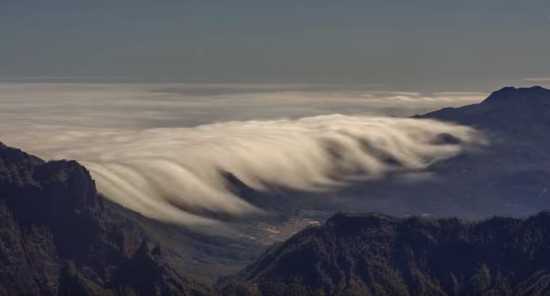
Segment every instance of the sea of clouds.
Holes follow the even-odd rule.
[[[452,157],[483,141],[478,133],[471,128],[437,121],[405,118],[403,117],[447,106],[459,106],[480,101],[484,94],[470,93],[438,93],[427,96],[417,93],[302,85],[170,85],[36,84],[0,84],[0,140],[9,145],[19,147],[47,159],[77,159],[88,168],[96,181],[99,191],[112,200],[146,216],[164,221],[189,225],[206,225],[217,222],[210,213],[236,217],[265,214],[263,208],[250,204],[231,189],[226,178],[229,173],[254,190],[265,191],[272,186],[310,192],[331,190],[361,180],[382,177],[386,174],[422,170],[437,161]],[[454,141],[445,141],[451,135]]]

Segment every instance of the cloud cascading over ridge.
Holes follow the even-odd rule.
[[[431,120],[341,115],[322,115],[291,120],[235,121],[209,124],[192,127],[180,127],[136,129],[78,128],[43,128],[23,133],[8,134],[10,144],[20,146],[48,159],[66,158],[79,160],[91,171],[100,191],[115,202],[155,219],[189,225],[202,225],[217,222],[210,217],[200,213],[207,212],[239,217],[262,213],[262,209],[256,208],[227,188],[225,174],[230,173],[255,190],[266,190],[266,185],[306,191],[320,191],[335,188],[358,179],[382,177],[385,173],[424,169],[434,162],[457,155],[469,146],[479,144],[482,140],[477,132],[471,128]],[[451,136],[453,141],[445,141]]]
[[[386,173],[422,169],[434,162],[457,154],[467,147],[480,141],[476,132],[469,128],[434,121],[387,117],[383,116],[408,116],[448,106],[458,106],[479,102],[485,94],[465,92],[444,92],[427,94],[405,91],[385,91],[376,86],[350,86],[286,84],[115,84],[0,83],[0,140],[47,159],[76,159],[90,169],[100,191],[116,202],[152,218],[187,225],[207,225],[218,222],[221,217],[243,218],[267,213],[226,188],[228,172],[255,190],[265,190],[267,186],[307,191],[331,190],[358,179],[381,177]],[[440,141],[448,138],[440,135],[451,135],[460,141]]]

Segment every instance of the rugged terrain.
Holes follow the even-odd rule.
[[[0,143],[0,295],[206,295],[211,292],[208,288],[182,275],[167,264],[161,247],[148,240],[142,229],[125,217],[123,209],[107,205],[102,196],[97,193],[94,183],[86,169],[73,161],[47,162]]]
[[[323,226],[306,229],[282,244],[272,247],[257,261],[227,283],[224,290],[226,295],[439,295],[548,295],[550,291],[550,213],[544,212],[526,219],[494,218],[476,223],[465,222],[458,219],[398,218],[377,214],[351,215],[338,214],[329,219]]]

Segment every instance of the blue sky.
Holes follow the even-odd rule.
[[[141,82],[224,82],[378,84],[388,89],[438,90],[474,90],[485,91],[507,84],[548,84],[550,75],[550,2],[542,0],[512,1],[508,0],[464,1],[423,0],[417,1],[326,1],[261,1],[113,0],[109,1],[55,0],[50,1],[2,0],[0,4],[0,80],[106,82],[136,81]]]

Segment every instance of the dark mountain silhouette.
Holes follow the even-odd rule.
[[[501,133],[520,132],[525,136],[530,135],[540,130],[533,130],[533,127],[550,127],[550,90],[537,86],[527,88],[522,88],[506,87],[494,92],[486,99],[482,103],[456,108],[445,108],[441,110],[429,113],[418,117],[423,118],[432,118],[455,122]]]
[[[46,162],[0,143],[0,295],[208,295],[209,289],[183,276],[166,264],[161,247],[149,244],[142,230],[112,207],[107,206],[102,196],[97,193],[94,183],[86,169],[73,161],[62,161]]]
[[[442,295],[550,295],[550,213],[543,212],[527,219],[495,218],[476,223],[465,222],[457,219],[399,218],[376,214],[352,215],[338,214],[329,219],[323,226],[306,229],[282,244],[272,247],[255,263],[248,267],[223,287],[225,295]]]

